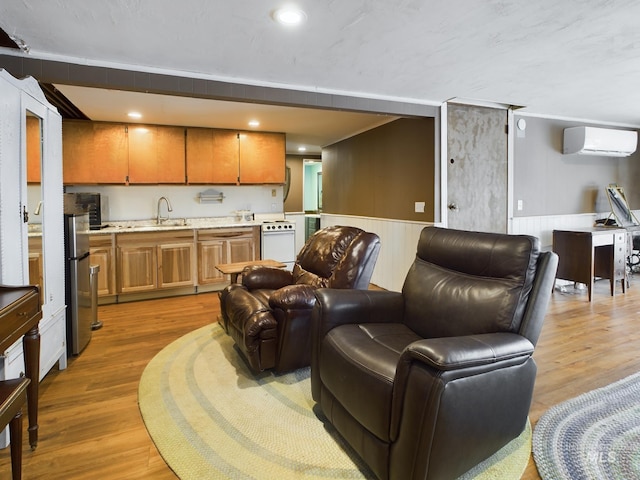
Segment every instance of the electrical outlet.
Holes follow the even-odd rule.
[[[522,211],[523,209],[523,200],[518,200],[517,203],[517,209],[518,211]]]
[[[277,204],[272,202],[271,207],[272,212],[276,212],[277,210]]]

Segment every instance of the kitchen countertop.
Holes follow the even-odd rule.
[[[97,230],[91,230],[90,235],[105,235],[115,233],[125,233],[163,231],[186,230],[214,228],[233,228],[261,226],[264,222],[284,219],[284,214],[280,213],[273,214],[255,214],[255,220],[249,221],[243,221],[237,220],[235,216],[217,217],[185,218],[170,218],[164,221],[159,225],[155,219],[146,220],[112,221],[107,222],[108,227]],[[29,224],[28,237],[39,237],[42,235],[41,224]]]
[[[247,221],[239,221],[232,217],[207,217],[205,218],[171,218],[159,224],[154,220],[116,221],[108,222],[108,227],[97,230],[91,230],[91,235],[109,234],[116,233],[166,231],[214,228],[230,228],[261,226],[263,222],[259,220]]]

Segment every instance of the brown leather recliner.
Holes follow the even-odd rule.
[[[219,293],[222,323],[253,370],[258,371],[273,368],[279,372],[289,371],[309,365],[311,348],[310,316],[315,300],[314,292],[317,288],[326,287],[341,289],[368,289],[380,248],[379,236],[354,227],[332,226],[317,231],[309,239],[299,253],[292,271],[266,267],[253,266],[244,270],[241,284],[231,284]]]
[[[541,330],[557,267],[557,256],[551,252],[540,252],[538,239],[534,237],[471,232],[428,227],[421,232],[415,260],[406,277],[402,292],[318,290],[313,315],[313,347],[311,369],[312,394],[327,419],[380,479],[445,479],[456,478],[490,456],[520,434],[526,426],[537,369],[532,355]]]

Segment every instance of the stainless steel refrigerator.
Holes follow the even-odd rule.
[[[65,246],[65,274],[67,337],[67,350],[68,356],[80,354],[90,341],[92,333],[92,307],[91,300],[89,240],[90,226],[88,211],[65,198],[64,228]]]

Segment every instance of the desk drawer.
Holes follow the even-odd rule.
[[[0,338],[5,339],[10,345],[20,338],[25,330],[25,325],[34,324],[35,326],[41,317],[39,296],[35,290],[32,294],[24,296],[17,301],[3,309],[0,313]]]

